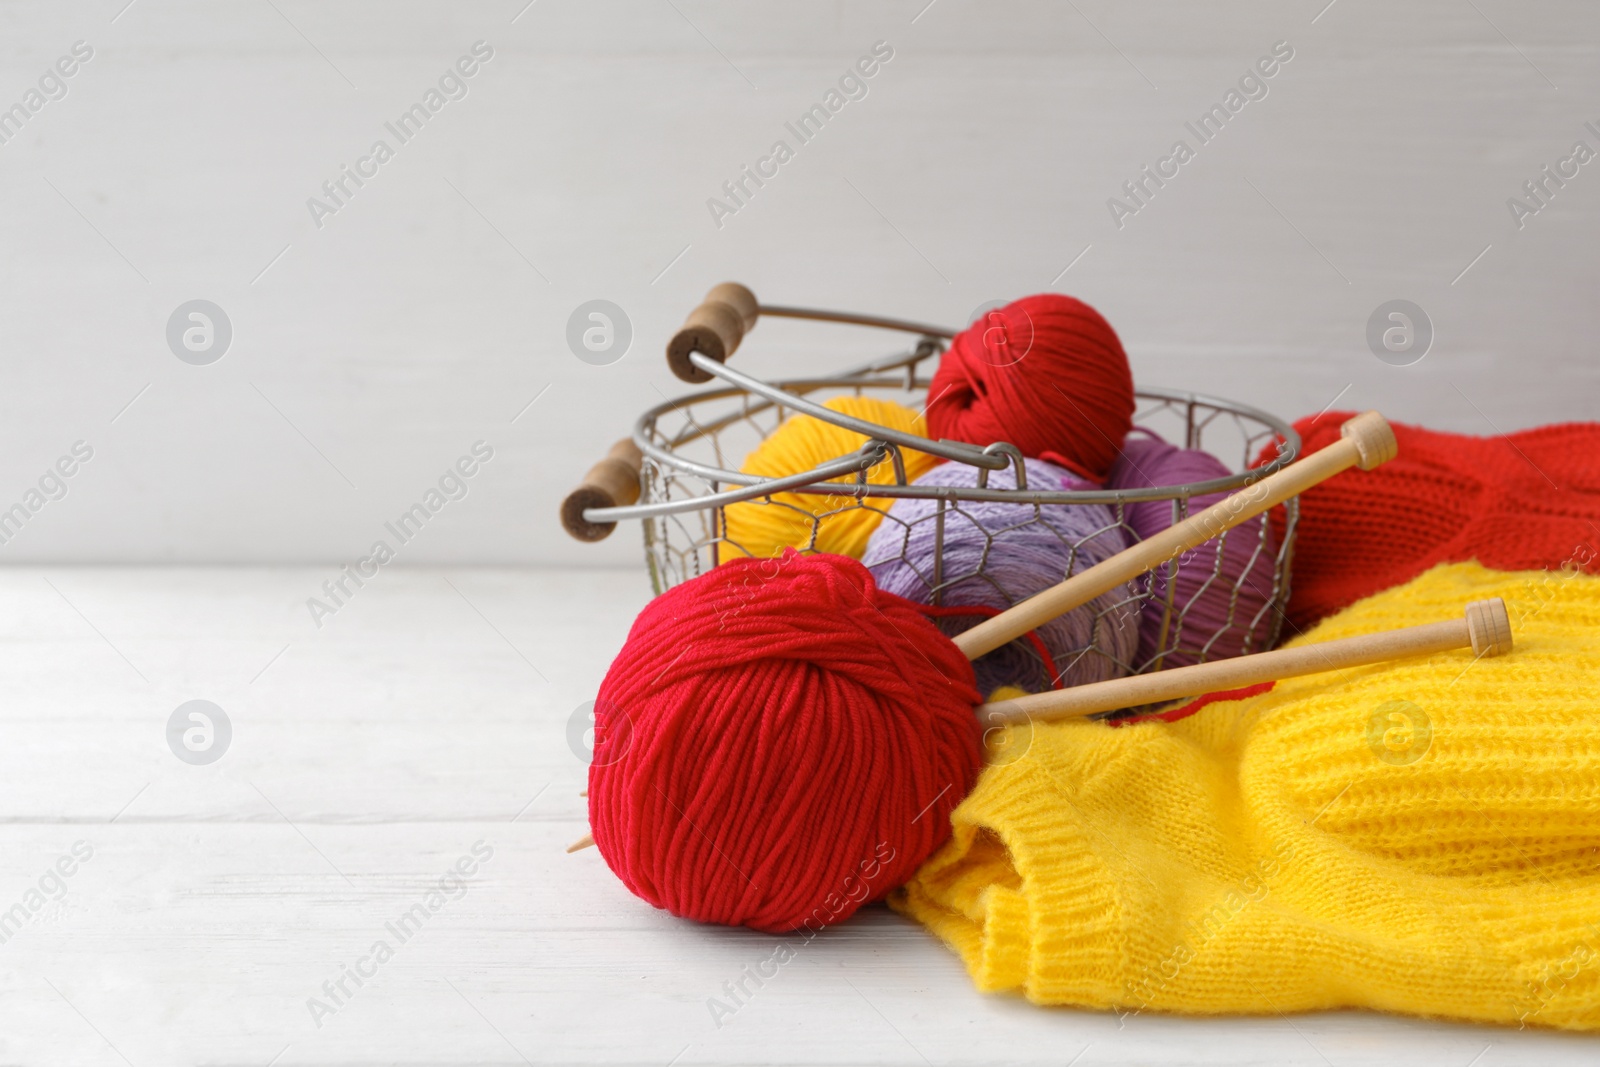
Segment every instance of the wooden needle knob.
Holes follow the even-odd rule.
[[[1487,600],[1470,602],[1466,608],[1466,620],[1472,649],[1475,655],[1481,657],[1503,655],[1511,650],[1513,641],[1509,616],[1504,600],[1498,597]]]
[[[1359,455],[1358,467],[1363,470],[1370,470],[1394,458],[1398,452],[1397,440],[1388,422],[1378,412],[1370,411],[1347,420],[1340,428],[1341,436],[1355,445]]]
[[[561,521],[567,532],[579,541],[593,542],[602,540],[611,534],[617,523],[593,523],[584,518],[585,509],[632,505],[639,497],[642,453],[630,437],[614,444],[608,454],[586,474],[583,483],[563,500],[561,507]]]

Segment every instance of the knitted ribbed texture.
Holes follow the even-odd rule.
[[[1409,580],[1438,563],[1471,560],[1502,570],[1557,568],[1567,563],[1589,571],[1600,569],[1600,422],[1549,425],[1498,437],[1475,437],[1394,423],[1398,457],[1371,471],[1349,470],[1299,495],[1301,515],[1294,547],[1289,620],[1297,630],[1378,591]],[[1330,412],[1295,423],[1309,454],[1339,439],[1339,427],[1353,412]],[[1285,518],[1282,507],[1271,514],[1281,544]]]
[[[1466,563],[1443,566],[1326,621],[1305,639],[1320,641],[1456,616],[1468,600],[1505,596],[1518,646],[1509,656],[1475,661],[1464,651],[1280,682],[1266,694],[1212,704],[1179,722],[1145,721],[1115,729],[1092,721],[1037,726],[1021,758],[991,766],[952,816],[954,836],[891,902],[930,926],[959,952],[982,990],[1018,990],[1035,1002],[1135,1012],[1268,1013],[1354,1007],[1500,1023],[1600,1029],[1600,638],[1600,578],[1554,572],[1503,573]]]

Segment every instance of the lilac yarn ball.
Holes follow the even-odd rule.
[[[1180,666],[1267,650],[1272,620],[1272,602],[1277,549],[1270,524],[1262,514],[1181,555],[1173,583],[1172,613],[1163,639],[1162,626],[1166,594],[1166,566],[1150,573],[1150,594],[1142,610],[1136,667],[1143,668],[1163,652],[1158,667]],[[1177,448],[1147,430],[1137,429],[1127,437],[1108,477],[1107,489],[1132,489],[1177,485],[1223,477],[1232,473],[1219,459],[1202,450]],[[1163,500],[1124,504],[1124,520],[1141,540],[1154,535],[1174,524],[1173,501]],[[1187,513],[1192,515],[1228,495],[1221,492],[1190,498]]]
[[[1099,505],[1032,504],[960,501],[946,503],[940,606],[946,608],[977,606],[1005,609],[1127,548],[1131,542],[1110,508]],[[1139,612],[1135,587],[1126,584],[1040,627],[1037,633],[1049,652],[1063,687],[1125,675],[1137,647]],[[897,500],[870,539],[863,559],[881,588],[925,605],[933,602],[937,500],[904,498]],[[1020,638],[974,662],[979,689],[986,695],[1004,684],[1039,693],[1056,682],[1029,641]],[[1027,488],[1048,491],[1088,487],[1064,469],[1041,460],[1025,461]],[[936,468],[916,481],[921,486],[975,487],[978,471],[953,461]],[[933,619],[943,632],[953,636],[984,620],[982,615],[952,615]],[[989,473],[988,488],[1015,489],[1015,471],[1011,468]]]

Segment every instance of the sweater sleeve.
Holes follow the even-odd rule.
[[[1475,661],[1464,652],[1281,682],[1270,693],[1213,704],[1178,722],[1147,721],[1117,728],[1084,722],[1037,726],[985,772],[973,794],[953,813],[954,836],[893,900],[952,945],[983,990],[1018,990],[1034,1002],[1133,1012],[1256,1013],[1355,1007],[1492,1022],[1600,1029],[1600,715],[1600,577],[1497,573],[1469,563],[1437,568],[1410,584],[1355,605],[1305,638],[1317,641],[1448,617],[1470,600],[1503,595],[1511,609],[1517,648],[1507,657]]]

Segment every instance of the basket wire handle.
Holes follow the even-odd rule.
[[[813,417],[859,434],[867,438],[881,440],[972,466],[994,470],[1003,469],[1011,463],[1010,459],[993,453],[994,445],[983,449],[968,443],[944,439],[936,440],[850,416],[718,363],[702,353],[695,352],[688,356],[690,363],[744,391],[764,398],[786,409]]]

